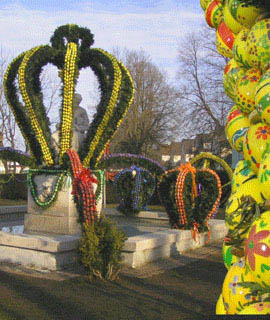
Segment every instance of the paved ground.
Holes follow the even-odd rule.
[[[113,282],[94,281],[90,282],[83,268],[79,267],[63,272],[51,272],[43,270],[38,271],[30,268],[4,263],[0,264],[0,319],[7,320],[11,319],[20,320],[42,319],[55,320],[75,320],[92,319],[101,320],[105,319],[142,320],[205,319],[213,318],[215,313],[215,305],[221,290],[226,271],[222,259],[222,241],[218,241],[198,249],[184,253],[180,256],[154,262],[137,269],[124,267],[118,279]]]
[[[82,269],[63,272],[52,272],[38,271],[17,266],[5,264],[0,265],[0,319],[33,320],[39,319],[54,320],[68,319],[73,320],[93,319],[100,320],[105,319],[142,320],[205,319],[213,318],[215,314],[215,305],[221,290],[226,271],[222,259],[221,252],[222,242],[218,241],[207,246],[186,253],[179,257],[162,260],[147,265],[139,269],[124,268],[118,279],[114,282],[90,281]]]

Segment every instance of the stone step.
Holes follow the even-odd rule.
[[[19,206],[0,206],[0,222],[17,221],[23,221],[24,219],[24,215],[27,211],[27,205],[21,205]]]

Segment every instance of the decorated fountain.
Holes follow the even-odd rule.
[[[270,39],[269,35],[270,25],[270,8],[269,1],[259,0],[201,0],[201,5],[205,12],[205,17],[209,26],[216,29],[216,45],[219,53],[230,59],[224,70],[223,78],[224,90],[235,104],[228,114],[226,129],[227,138],[233,148],[238,152],[242,153],[244,160],[239,161],[234,171],[232,182],[232,191],[226,207],[225,220],[228,232],[223,245],[223,254],[225,266],[228,270],[216,308],[216,314],[270,314],[270,200],[270,85]]]
[[[2,260],[51,269],[57,269],[73,262],[75,252],[84,225],[90,225],[100,218],[104,183],[104,172],[98,169],[98,165],[106,148],[120,124],[132,102],[134,93],[133,83],[129,72],[122,63],[109,53],[101,49],[91,48],[94,41],[90,30],[74,25],[65,25],[56,29],[50,40],[51,45],[41,45],[22,53],[12,61],[7,70],[4,78],[5,96],[28,148],[29,154],[8,148],[0,148],[0,159],[15,161],[28,167],[28,209],[25,218],[23,234],[0,234],[0,255]],[[62,101],[60,109],[60,121],[55,132],[51,132],[49,119],[44,106],[40,76],[43,68],[48,63],[58,68],[62,86]],[[101,96],[97,111],[90,126],[86,111],[80,106],[81,98],[75,91],[76,83],[81,69],[91,68],[98,80]]]

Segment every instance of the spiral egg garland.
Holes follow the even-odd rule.
[[[91,48],[94,41],[92,34],[89,29],[70,24],[58,27],[50,40],[51,44],[38,46],[23,53],[14,59],[8,67],[4,77],[4,86],[6,99],[29,149],[30,155],[24,155],[17,151],[6,148],[0,148],[0,159],[14,160],[35,170],[36,175],[39,168],[41,173],[45,173],[59,175],[57,187],[50,199],[56,199],[55,194],[60,187],[65,170],[73,171],[69,162],[64,160],[71,147],[73,127],[73,105],[76,83],[81,69],[91,67],[98,80],[101,93],[101,98],[96,113],[83,142],[78,151],[78,161],[82,162],[82,170],[84,178],[88,181],[91,173],[83,170],[87,168],[97,169],[98,164],[106,148],[127,112],[134,96],[134,85],[129,72],[124,65],[113,56],[104,50]],[[60,116],[59,151],[54,149],[52,143],[50,125],[43,102],[40,75],[44,66],[50,63],[58,68],[62,84],[62,100]],[[39,203],[34,195],[34,199],[38,205],[46,207],[50,204]],[[31,178],[30,189],[35,193],[35,187]],[[69,153],[71,157],[75,157],[73,153]],[[98,173],[99,181],[102,175]],[[23,99],[22,104],[19,93]],[[76,174],[72,178],[78,178]],[[89,177],[85,178],[88,173]]]
[[[233,149],[243,154],[244,159],[237,164],[232,181],[232,191],[226,207],[225,216],[225,221],[229,231],[224,241],[223,248],[223,256],[228,272],[223,285],[223,289],[217,303],[217,314],[270,314],[269,308],[270,292],[270,213],[269,209],[270,193],[270,95],[269,87],[270,75],[270,2],[266,0],[227,0],[222,4],[224,19],[217,28],[222,28],[223,22],[235,36],[232,47],[233,58],[224,69],[224,88],[227,95],[234,101],[235,105],[229,113],[226,125],[226,135]],[[217,49],[223,56],[230,57],[230,51],[217,36]],[[232,18],[236,21],[237,25],[232,25]]]
[[[147,170],[134,165],[129,168],[123,170],[117,174],[114,180],[114,188],[115,192],[118,196],[119,200],[119,205],[118,210],[128,216],[138,214],[141,210],[146,209],[147,202],[148,202],[154,193],[156,184],[154,176]]]

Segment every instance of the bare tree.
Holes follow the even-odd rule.
[[[233,105],[232,101],[228,98],[224,91],[222,78],[224,68],[228,61],[228,59],[220,55],[217,51],[214,40],[215,36],[210,28],[204,27],[202,33],[191,33],[182,39],[179,45],[178,56],[179,69],[178,73],[179,87],[182,95],[181,100],[180,117],[179,121],[183,130],[182,134],[186,137],[193,137],[198,133],[213,133],[213,136],[224,134],[224,127],[228,112]]]
[[[13,148],[15,148],[16,140],[16,124],[12,112],[8,106],[5,98],[3,82],[4,80],[4,76],[6,69],[8,65],[8,55],[4,53],[3,49],[0,47],[0,132],[2,136],[2,146],[7,144]],[[6,161],[2,161],[5,168],[5,172],[8,173],[9,169],[8,162]],[[13,172],[16,168],[16,165],[17,164],[13,163]]]
[[[134,101],[129,110],[127,115],[115,137],[112,144],[114,151],[148,155],[153,156],[154,150],[161,144],[173,138],[177,132],[178,128],[177,124],[175,120],[176,107],[179,102],[179,92],[172,86],[167,83],[166,78],[166,74],[160,70],[157,66],[152,63],[148,55],[143,51],[131,51],[125,50],[120,58],[128,68],[134,81],[135,89],[135,96]],[[119,59],[119,53],[116,54]]]

